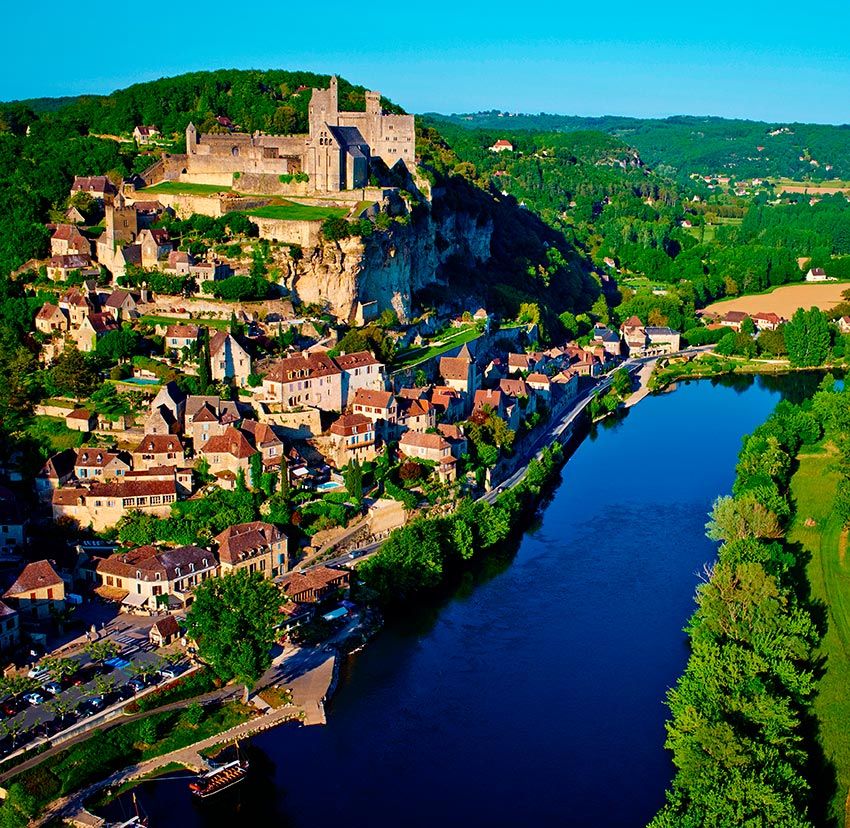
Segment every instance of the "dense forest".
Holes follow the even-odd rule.
[[[609,134],[636,148],[648,164],[665,175],[686,179],[690,173],[731,175],[740,179],[748,177],[806,179],[814,181],[850,178],[850,126],[770,123],[712,117],[678,116],[665,119],[635,118],[614,116],[584,117],[540,113],[512,115],[495,111],[470,114],[448,115],[430,114],[429,118],[475,129],[510,131],[568,132],[593,130]]]

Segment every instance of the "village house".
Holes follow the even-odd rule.
[[[806,282],[818,282],[835,281],[834,277],[829,277],[823,268],[817,267],[814,268],[810,268],[807,273],[805,279]]]
[[[78,193],[85,193],[92,196],[101,203],[111,200],[117,193],[117,189],[106,176],[75,176],[70,192],[71,198]]]
[[[681,336],[679,332],[672,329],[666,326],[647,326],[645,330],[647,338],[646,350],[655,353],[672,353],[678,351],[680,347]]]
[[[161,387],[151,403],[150,412],[145,422],[145,434],[159,434],[178,433],[183,430],[184,413],[186,404],[186,396],[175,382],[171,381]]]
[[[839,318],[836,323],[839,329],[842,334],[846,334],[850,333],[850,316],[844,315]]]
[[[53,491],[64,485],[73,479],[75,471],[76,452],[69,447],[51,456],[42,467],[35,478],[34,482],[36,493],[41,502],[50,502]]]
[[[756,313],[751,316],[757,330],[762,331],[766,330],[773,331],[777,330],[784,321],[778,314],[770,312],[768,313]]]
[[[350,581],[350,571],[339,569],[335,569],[323,566],[317,566],[305,572],[294,572],[285,575],[277,581],[282,591],[288,600],[295,603],[319,603],[348,588]]]
[[[145,436],[132,453],[134,471],[166,466],[175,467],[184,462],[184,448],[180,440],[176,435],[168,434],[153,434]]]
[[[361,388],[357,390],[353,398],[352,407],[352,413],[363,415],[371,421],[384,440],[389,440],[394,435],[398,419],[398,403],[392,392],[383,390],[370,390]]]
[[[77,450],[74,466],[74,474],[78,481],[89,481],[108,482],[123,477],[132,467],[132,460],[125,453],[94,447],[84,447]]]
[[[217,396],[190,395],[186,398],[184,414],[184,434],[192,439],[193,447],[197,450],[212,437],[223,434],[227,427],[235,424],[241,417],[237,405],[234,401],[224,400]]]
[[[52,616],[63,611],[65,606],[65,584],[49,560],[39,560],[26,565],[10,588],[2,596],[20,615],[23,620],[31,619],[37,622],[50,620]]]
[[[147,125],[139,125],[134,128],[133,133],[134,140],[140,145],[147,144],[154,138],[160,135],[159,131],[156,127]]]
[[[620,338],[616,333],[605,326],[595,326],[593,333],[594,342],[599,343],[608,355],[618,358],[621,354],[621,342]]]
[[[551,394],[551,380],[547,375],[540,373],[531,373],[526,378],[526,383],[542,400],[548,404]]]
[[[168,236],[167,231],[161,228],[143,228],[138,234],[136,242],[141,247],[141,259],[142,267],[149,269],[159,268],[161,260],[165,260],[172,250],[173,245]]]
[[[736,332],[740,332],[743,321],[750,316],[746,313],[741,311],[729,311],[719,318],[718,322],[721,326],[730,328]]]
[[[638,353],[642,353],[645,349],[647,338],[645,326],[637,316],[632,316],[620,325],[620,331],[624,345],[629,356]]]
[[[419,431],[423,432],[435,427],[436,423],[437,410],[427,398],[415,399],[401,397],[398,401],[398,417],[396,433],[399,435],[407,431]]]
[[[209,472],[216,476],[223,487],[232,489],[240,472],[244,475],[246,483],[250,483],[250,458],[257,453],[244,434],[234,426],[228,426],[222,434],[210,438],[195,449],[209,464]]]
[[[441,357],[439,365],[439,372],[444,384],[466,395],[465,404],[467,410],[472,399],[479,386],[477,368],[468,348],[465,344],[456,357]]]
[[[329,442],[332,448],[332,455],[328,458],[336,468],[342,468],[355,459],[362,462],[374,459],[377,455],[375,427],[372,421],[363,414],[345,414],[338,418],[331,426],[329,432]]]
[[[162,607],[174,606],[185,608],[192,604],[192,592],[196,586],[217,573],[218,563],[213,553],[195,546],[188,546],[164,550],[148,545],[127,551],[119,552],[100,561],[96,568],[102,587],[127,593],[121,600],[122,606],[132,611],[142,611],[153,612]]]
[[[90,527],[95,531],[101,531],[114,525],[130,511],[140,511],[164,518],[170,514],[171,505],[177,501],[177,485],[175,479],[165,480],[137,480],[107,483],[96,483],[89,488],[81,487],[60,488],[52,493],[52,506],[54,522],[70,518],[82,528]]]
[[[262,387],[262,400],[278,404],[285,410],[308,406],[327,411],[342,411],[342,389],[341,370],[326,353],[314,353],[307,355],[302,354],[277,361],[263,378]]]
[[[442,423],[437,426],[438,433],[450,444],[452,454],[456,459],[460,459],[468,450],[468,442],[463,430],[460,426],[454,424]]]
[[[90,241],[85,236],[74,224],[58,224],[51,237],[51,256],[79,255],[89,257],[93,254]]]
[[[513,149],[513,146],[511,142],[505,139],[499,139],[488,149],[492,152],[499,153],[507,151],[512,153]]]
[[[190,254],[186,251],[172,250],[168,255],[167,262],[164,268],[164,272],[184,276],[190,274],[193,260]]]
[[[26,532],[29,521],[27,513],[22,507],[17,496],[5,486],[0,486],[0,557],[5,558],[17,559],[23,550],[26,540]]]
[[[77,287],[73,287],[68,290],[59,297],[58,304],[59,308],[67,314],[71,330],[79,327],[88,315],[96,309],[93,301]]]
[[[382,391],[386,386],[386,378],[384,374],[384,365],[367,350],[348,354],[343,353],[333,359],[341,372],[341,405],[343,409],[351,403],[360,389]]]
[[[69,321],[65,314],[58,306],[50,303],[45,303],[38,312],[35,319],[35,326],[37,331],[48,335],[66,333],[69,329]]]
[[[457,471],[456,467],[457,461],[452,452],[452,445],[440,434],[407,431],[401,436],[398,446],[399,452],[405,457],[433,462],[439,478],[442,482],[451,483],[455,481]]]
[[[85,433],[91,433],[97,428],[98,422],[98,416],[89,410],[84,408],[78,408],[69,412],[65,417],[65,424],[68,429]]]
[[[20,617],[18,612],[13,608],[4,602],[0,601],[0,651],[6,652],[15,648],[20,644]]]
[[[197,295],[205,295],[203,289],[204,284],[225,279],[233,275],[233,271],[229,264],[218,261],[189,263],[188,273],[194,280],[197,286]],[[180,270],[182,266],[182,261],[177,269]]]
[[[46,265],[47,277],[54,281],[66,281],[71,274],[78,274],[84,277],[98,277],[100,273],[99,267],[93,264],[90,256],[84,254],[52,255]]]
[[[110,313],[90,313],[85,317],[77,330],[72,332],[72,336],[76,342],[79,350],[85,353],[95,352],[97,341],[108,333],[119,330],[121,326]]]
[[[194,348],[197,343],[200,331],[200,327],[193,324],[171,324],[166,327],[164,338],[164,345],[169,351],[176,352],[181,352],[188,348]]]
[[[288,539],[277,527],[270,523],[258,521],[248,523],[232,525],[215,537],[214,541],[218,546],[218,554],[222,576],[241,569],[251,572],[258,571],[268,578],[276,577],[287,571],[291,565],[288,548]]]
[[[232,335],[225,331],[217,331],[209,340],[211,372],[213,380],[218,381],[231,380],[240,387],[246,387],[248,377],[251,373],[251,359],[247,352]]]
[[[175,616],[171,614],[167,614],[154,622],[149,631],[149,641],[154,647],[159,648],[167,646],[180,637],[180,630],[178,622]]]
[[[130,291],[123,289],[116,289],[108,296],[103,305],[104,312],[108,313],[117,321],[125,321],[139,317],[137,298]]]
[[[282,462],[284,445],[282,440],[270,425],[250,419],[244,419],[239,430],[245,435],[253,447],[261,454],[264,471],[276,471]]]
[[[445,421],[453,422],[463,419],[466,407],[464,398],[458,390],[445,386],[433,386],[430,395],[430,401],[436,410],[438,416]]]

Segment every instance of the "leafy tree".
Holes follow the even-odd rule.
[[[80,667],[79,661],[75,659],[52,656],[48,656],[42,660],[41,665],[43,669],[47,670],[52,680],[60,682],[76,673]]]
[[[280,618],[281,596],[276,586],[257,572],[248,573],[243,569],[221,577],[208,579],[198,586],[186,621],[189,634],[197,643],[200,656],[211,664],[218,675],[225,680],[235,678],[250,688],[271,664],[271,652]]]
[[[825,314],[816,307],[812,307],[808,312],[801,308],[796,311],[791,320],[784,326],[784,336],[790,363],[796,367],[812,367],[822,365],[828,356],[830,344],[830,334],[828,320]]]
[[[86,654],[95,662],[103,662],[116,656],[119,651],[118,645],[113,641],[109,639],[102,639],[88,643],[85,649]]]
[[[98,339],[96,346],[96,353],[113,362],[125,361],[136,353],[139,338],[137,333],[130,327],[125,325],[121,329],[108,332],[102,337]]]
[[[355,503],[359,505],[362,501],[363,495],[363,469],[358,459],[354,458],[346,467],[343,472],[343,477],[347,491]]]
[[[50,372],[52,382],[58,390],[80,397],[86,397],[96,390],[100,384],[98,373],[93,363],[80,352],[75,345],[69,343],[62,354],[57,358]]]
[[[211,361],[210,352],[209,333],[206,328],[201,328],[199,332],[199,339],[200,345],[198,367],[198,383],[199,393],[203,394],[212,383]]]

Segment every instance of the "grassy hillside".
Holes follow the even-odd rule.
[[[547,114],[509,115],[494,111],[471,114],[430,116],[435,120],[444,121],[468,128],[502,131],[524,130],[554,132],[596,130],[618,138],[639,150],[647,164],[668,175],[685,178],[691,173],[732,175],[739,178],[764,177],[819,181],[850,178],[850,126],[765,122],[694,116],[678,116],[665,119],[649,119],[608,116],[594,118]]]

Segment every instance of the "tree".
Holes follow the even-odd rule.
[[[825,314],[816,307],[812,307],[807,311],[801,308],[796,311],[791,320],[784,326],[784,336],[790,363],[796,367],[812,367],[822,365],[828,356],[830,344],[830,334],[828,320]]]
[[[358,459],[354,458],[349,463],[343,471],[343,477],[347,492],[358,506],[362,501],[363,495],[363,472],[362,467]]]
[[[80,663],[76,659],[53,656],[48,656],[41,661],[41,667],[47,670],[52,680],[60,682],[76,673],[80,668]]]
[[[256,452],[249,458],[249,465],[251,488],[255,490],[259,490],[261,486],[263,470],[262,459],[260,452]]]
[[[73,343],[69,343],[62,354],[56,360],[51,370],[51,380],[58,390],[82,397],[86,397],[96,390],[100,384],[98,373],[91,362],[83,355]]]
[[[197,382],[199,393],[204,394],[206,390],[212,383],[211,363],[209,339],[209,331],[205,328],[201,328],[199,334],[200,346],[198,368],[198,380]]]
[[[186,619],[189,634],[197,643],[200,657],[210,663],[217,674],[224,680],[235,678],[250,688],[271,664],[271,652],[280,618],[281,595],[276,586],[259,572],[248,573],[244,570],[237,570],[231,574],[206,580],[196,588],[194,600]]]
[[[615,392],[620,398],[624,398],[631,394],[632,386],[631,376],[628,369],[620,368],[615,373],[612,382],[612,387]]]
[[[138,335],[130,326],[123,326],[121,329],[110,331],[96,341],[96,353],[113,362],[125,361],[135,353],[138,346]]]
[[[95,662],[103,662],[116,656],[119,651],[118,645],[111,640],[106,639],[102,639],[97,641],[93,641],[88,644],[85,649],[86,654]]]

